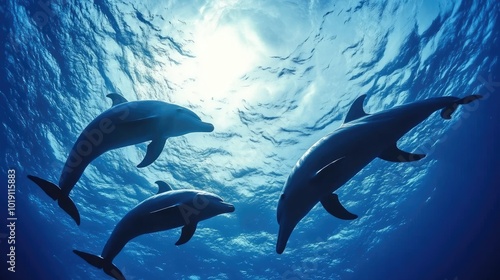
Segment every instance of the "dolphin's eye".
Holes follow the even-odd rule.
[[[282,195],[281,193],[280,200],[282,200],[286,198],[286,197],[284,193]]]

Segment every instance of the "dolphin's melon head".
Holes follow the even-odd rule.
[[[211,193],[205,192],[200,191],[193,199],[193,207],[196,209],[200,216],[200,220],[204,220],[221,214],[234,212],[235,208],[233,204],[226,202],[219,196]]]
[[[210,123],[204,122],[200,119],[200,117],[190,110],[179,106],[174,110],[173,119],[173,126],[170,132],[169,131],[170,136],[178,136],[194,132],[211,132],[214,130],[214,126]]]

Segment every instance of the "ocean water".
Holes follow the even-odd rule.
[[[193,238],[186,245],[174,246],[181,230],[177,229],[141,236],[130,242],[114,261],[128,279],[499,279],[500,237],[499,60],[499,1],[267,1],[263,0],[191,1],[136,1],[6,0],[1,3],[0,97],[2,174],[0,243],[1,279],[111,279],[72,253],[73,249],[99,254],[116,223],[137,203],[156,193],[155,180],[166,180],[174,189],[193,188],[214,192],[235,205],[237,211],[201,222]],[[483,100],[460,108],[449,122],[434,114],[411,131],[397,143],[402,149],[428,154],[422,161],[396,164],[376,159],[336,192],[348,209],[361,217],[354,221],[337,220],[317,205],[297,226],[283,255],[274,253],[277,236],[276,207],[283,184],[296,161],[316,141],[339,126],[354,98],[367,93],[366,112],[376,112],[396,105],[438,96],[465,96],[473,93],[484,95]],[[147,143],[106,152],[89,166],[71,193],[83,219],[79,228],[41,189],[26,178],[29,173],[57,182],[68,152],[84,127],[112,104],[105,96],[116,91],[130,100],[156,99],[188,107],[216,127],[212,133],[195,133],[169,139],[157,162],[143,169],[135,168],[144,155]],[[16,171],[15,273],[8,271],[7,175],[10,168]]]

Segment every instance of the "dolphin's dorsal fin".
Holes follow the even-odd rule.
[[[395,143],[383,151],[378,157],[384,160],[392,162],[410,162],[419,160],[425,157],[427,155],[423,154],[414,154],[406,152],[401,150],[397,147],[396,143]]]
[[[109,98],[112,100],[112,107],[122,103],[125,103],[129,101],[121,95],[116,93],[111,93],[105,96]]]
[[[145,157],[141,163],[139,163],[137,167],[141,168],[149,165],[155,161],[158,158],[162,151],[164,147],[166,140],[166,138],[159,138],[157,139],[153,139],[150,143],[147,148],[147,151]]]
[[[166,182],[162,181],[156,181],[155,183],[157,184],[159,189],[158,188],[158,192],[157,194],[163,193],[169,191],[173,190],[172,189]]]
[[[328,213],[340,219],[347,220],[353,220],[357,218],[358,216],[349,212],[340,202],[337,194],[330,194],[322,199],[321,202],[322,205]]]
[[[360,96],[354,101],[349,110],[344,121],[344,123],[348,123],[349,122],[368,115],[364,110],[363,108],[363,104],[366,97],[366,94]]]
[[[187,242],[191,239],[195,232],[197,227],[197,223],[193,222],[184,226],[182,229],[181,235],[179,239],[175,244],[176,246],[184,244]]]

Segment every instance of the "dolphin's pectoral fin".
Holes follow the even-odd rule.
[[[343,123],[347,123],[356,119],[369,115],[364,111],[363,106],[364,101],[366,97],[366,95],[365,94],[360,96],[354,101],[349,110]]]
[[[179,239],[175,244],[176,246],[184,244],[190,240],[194,234],[196,230],[197,225],[198,224],[193,222],[184,226],[182,229],[181,235]]]
[[[155,183],[157,184],[159,188],[157,194],[158,194],[172,190],[172,189],[166,182],[162,181],[156,181]]]
[[[378,157],[384,160],[392,162],[408,162],[420,160],[426,156],[425,154],[414,154],[406,152],[401,150],[395,145],[393,145],[382,152]]]
[[[105,96],[109,98],[112,100],[112,107],[122,103],[125,103],[129,101],[119,94],[115,93],[111,93]]]
[[[160,139],[155,139],[148,145],[146,154],[144,159],[143,160],[137,167],[142,168],[140,167],[145,167],[149,165],[155,161],[159,156],[161,153],[164,147],[166,141],[165,137]]]
[[[453,112],[457,109],[459,105],[462,105],[470,103],[478,99],[480,99],[483,97],[480,95],[471,95],[460,99],[448,106],[441,110],[441,117],[444,119],[451,119],[451,116]]]
[[[340,219],[347,220],[353,220],[357,218],[358,216],[354,214],[351,213],[343,207],[338,198],[338,195],[334,194],[331,194],[321,200],[321,203],[327,212],[336,217]]]

